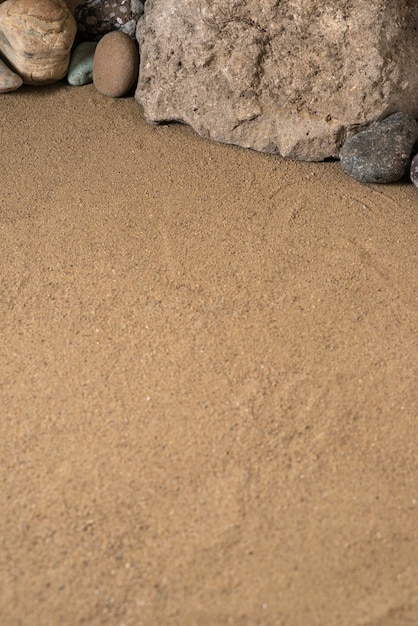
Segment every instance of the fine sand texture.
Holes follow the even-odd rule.
[[[345,176],[338,162],[298,163],[204,140],[184,125],[149,126],[132,95],[115,101],[99,94],[92,85],[72,88],[64,81],[48,87],[25,87],[0,98],[0,626],[413,626],[418,624],[418,190],[406,181],[387,186],[363,185]]]

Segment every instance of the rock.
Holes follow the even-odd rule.
[[[413,158],[411,163],[410,170],[410,177],[413,184],[417,187],[418,187],[418,154],[416,154]]]
[[[98,43],[94,57],[93,68],[93,81],[95,86],[99,92],[107,96],[114,97],[119,97],[124,95],[129,92],[136,83],[138,78],[139,60],[139,55],[137,43],[125,33],[119,31],[115,31],[106,34]]]
[[[414,144],[418,136],[418,125],[413,117],[404,113],[396,113],[382,121],[372,124],[367,130],[360,132],[347,140],[340,152],[340,159],[343,170],[349,175],[361,182],[372,183],[389,183],[402,179],[407,169]]]
[[[17,74],[21,76],[24,82],[30,84],[44,84],[54,82],[63,78],[67,71],[70,58],[70,52],[76,33],[76,23],[64,0],[38,0],[34,2],[30,0],[7,0],[0,4],[0,52]]]
[[[22,78],[15,73],[0,59],[0,93],[4,93],[16,90],[23,84]]]
[[[93,82],[93,63],[95,51],[97,46],[97,42],[83,42],[78,45],[73,50],[67,75],[67,79],[68,83],[75,86],[80,86]]]
[[[110,31],[119,30],[134,38],[136,29],[137,22],[144,12],[144,2],[140,0],[84,0],[75,8],[75,17],[80,35],[85,39],[93,40],[97,40]]]
[[[137,35],[141,52],[141,66],[136,96],[149,122],[181,121],[190,124],[197,132],[206,137],[296,159],[319,160],[337,156],[345,139],[374,121],[401,110],[418,117],[418,47],[417,43],[418,3],[401,0],[341,0],[337,3],[324,0],[259,0],[146,0],[144,16],[138,22]]]

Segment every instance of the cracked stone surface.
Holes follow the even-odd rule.
[[[326,0],[243,0],[146,0],[144,16],[138,21],[137,36],[141,51],[140,73],[136,96],[150,122],[180,121],[189,124],[201,135],[216,140],[300,160],[322,160],[328,157],[337,157],[345,139],[377,120],[401,110],[418,118],[418,72],[418,4],[410,0],[342,0],[335,4]]]
[[[4,58],[10,68],[28,84],[47,84],[60,80],[66,75],[70,60],[70,54],[76,33],[76,23],[64,0],[38,0],[34,2],[30,0],[6,0],[0,4],[0,53]]]

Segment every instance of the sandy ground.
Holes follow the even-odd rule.
[[[149,126],[133,97],[113,101],[100,95],[92,85],[76,89],[63,82],[49,87],[23,89],[0,98],[0,324],[0,626],[409,626],[418,624],[418,471],[417,448],[418,392],[418,190],[406,182],[388,186],[362,185],[344,175],[338,163],[297,163],[203,140],[185,125]]]

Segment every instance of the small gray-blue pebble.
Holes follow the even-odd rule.
[[[418,187],[418,154],[416,154],[413,158],[411,163],[410,170],[410,177],[413,184],[417,187]]]
[[[79,86],[93,82],[93,60],[97,42],[83,42],[75,47],[72,53],[67,76],[67,80],[70,85]]]

